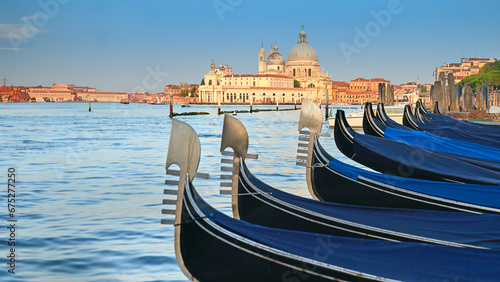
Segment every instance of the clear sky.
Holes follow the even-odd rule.
[[[452,1],[410,0],[356,1],[315,1],[207,0],[202,1],[118,0],[42,0],[38,1],[0,1],[0,79],[7,78],[7,85],[50,86],[54,83],[67,83],[98,88],[102,91],[146,91],[152,93],[161,92],[166,84],[199,83],[210,67],[210,59],[214,59],[216,65],[227,64],[237,73],[254,74],[258,72],[258,51],[263,43],[268,54],[271,44],[277,42],[280,53],[287,58],[290,50],[296,43],[302,24],[307,34],[309,44],[315,48],[321,65],[335,80],[346,81],[360,77],[368,78],[381,77],[398,84],[419,78],[422,83],[431,83],[433,70],[442,63],[459,62],[462,57],[500,58],[500,0]]]

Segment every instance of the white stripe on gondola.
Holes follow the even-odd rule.
[[[290,259],[294,259],[299,262],[317,266],[357,277],[361,277],[379,281],[400,281],[395,279],[386,278],[353,270],[307,258],[292,254],[251,240],[229,231],[216,224],[211,220],[199,209],[191,195],[189,181],[186,181],[185,187],[188,200],[184,198],[184,201],[189,201],[194,209],[198,216],[194,216],[189,209],[186,209],[191,217],[192,218],[199,218],[195,220],[196,224],[206,232],[216,238],[225,243],[243,251],[264,259],[296,270],[301,271],[327,279],[338,280],[337,278],[318,273],[305,268],[296,267],[296,266],[270,258],[264,255],[254,252],[227,240],[215,234],[203,226],[198,220],[202,220],[216,230],[240,242],[276,255]]]
[[[346,137],[344,138],[352,144],[353,144],[353,141],[354,137],[348,131],[346,127],[346,125],[344,121],[341,117],[339,117],[339,121],[338,123],[341,127],[341,133]]]
[[[253,190],[259,192],[257,193],[250,191],[246,186],[245,189],[250,194],[258,194],[263,196],[269,200],[285,206],[291,209],[334,222],[375,232],[388,234],[394,236],[402,237],[423,242],[438,244],[457,247],[466,247],[482,249],[489,249],[487,248],[465,244],[447,241],[410,234],[380,228],[357,223],[329,216],[319,213],[313,212],[307,209],[302,208],[281,200],[261,190],[252,183],[248,178],[240,163],[240,172],[246,183],[250,185]],[[257,199],[277,209],[282,211],[304,219],[308,221],[317,223],[334,228],[365,236],[389,241],[400,242],[400,240],[391,239],[378,235],[368,234],[364,232],[352,230],[344,227],[337,226],[320,221],[314,220],[304,216],[296,214],[291,210],[284,209],[262,199],[254,196]]]
[[[370,105],[370,109],[366,108],[365,112],[365,114],[367,110],[368,111],[370,112],[366,118],[367,120],[370,124],[371,128],[373,128],[380,136],[384,136],[384,131],[381,130],[376,124],[373,118],[373,112]]]

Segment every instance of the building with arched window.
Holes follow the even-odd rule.
[[[308,42],[307,35],[302,27],[298,38],[297,43],[290,51],[288,55],[288,60],[285,64],[285,59],[278,51],[277,43],[272,49],[266,60],[263,60],[266,56],[263,46],[261,47],[259,55],[259,74],[274,73],[278,72],[294,79],[300,82],[301,87],[306,88],[306,97],[317,102],[324,102],[325,98],[325,88],[331,97],[332,90],[331,86],[332,80],[328,73],[321,70],[316,51]]]
[[[262,44],[258,56],[258,75],[233,74],[233,69],[220,65],[218,70],[212,62],[210,72],[204,77],[205,85],[200,86],[200,102],[207,103],[216,103],[220,101],[226,103],[246,103],[250,102],[261,103],[273,103],[277,101],[281,103],[291,103],[300,102],[302,98],[307,98],[313,101],[324,103],[326,91],[328,91],[330,100],[332,96],[332,78],[320,68],[316,52],[313,47],[309,45],[306,33],[303,28],[299,33],[297,44],[289,51],[287,63],[285,57],[279,52],[277,44],[272,45],[267,55]],[[300,83],[300,88],[294,88],[294,79]]]

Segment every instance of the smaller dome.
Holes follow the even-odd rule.
[[[283,55],[282,56],[279,52],[275,52],[270,54],[269,55],[267,59],[267,65],[285,65],[285,59]]]

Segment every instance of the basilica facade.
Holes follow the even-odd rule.
[[[267,55],[262,44],[258,57],[258,75],[246,74],[234,74],[230,67],[221,65],[217,69],[212,62],[210,71],[204,76],[205,85],[199,86],[200,102],[209,103],[223,102],[228,103],[296,103],[300,103],[304,97],[316,102],[324,102],[327,92],[331,98],[332,88],[332,78],[321,69],[316,52],[313,47],[309,45],[306,33],[302,27],[298,37],[297,44],[290,50],[287,62],[280,52],[276,42],[270,49]],[[294,85],[296,80],[300,85]]]
[[[265,74],[270,73],[277,74],[281,74],[292,78],[300,83],[300,87],[306,88],[306,97],[314,101],[320,102],[325,100],[325,90],[331,97],[332,89],[332,79],[325,70],[320,70],[320,66],[317,54],[314,48],[308,44],[307,34],[302,27],[298,37],[297,44],[289,51],[287,63],[284,56],[279,53],[277,44],[271,48],[266,60],[266,54],[263,45],[260,49],[259,56],[259,74]]]

